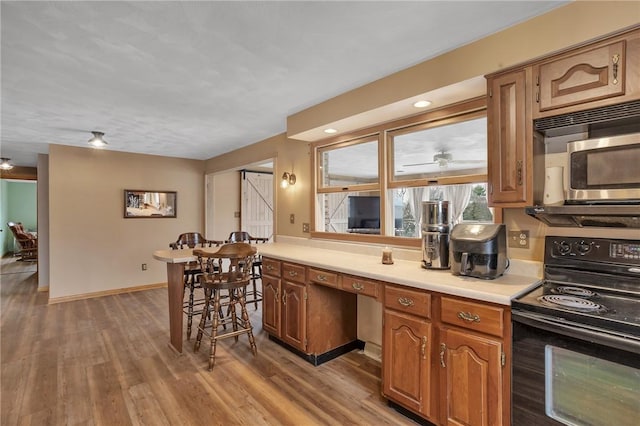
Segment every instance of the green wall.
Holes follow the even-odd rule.
[[[8,221],[21,222],[27,230],[33,231],[37,230],[37,183],[34,181],[13,181],[1,180],[0,185],[0,225],[3,229],[2,244],[2,256],[13,250],[13,237],[11,232],[7,225]]]

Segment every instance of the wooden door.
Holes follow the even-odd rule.
[[[281,308],[280,298],[281,290],[281,283],[280,279],[267,275],[263,275],[262,280],[262,292],[263,296],[262,307],[263,329],[267,332],[277,337],[280,337],[281,331],[281,324],[280,320]]]
[[[539,99],[538,108],[540,112],[572,105],[582,104],[598,100],[625,95],[625,80],[626,72],[625,68],[626,58],[625,54],[626,42],[622,40],[568,56],[561,57],[542,64],[537,67],[537,79],[539,83]],[[585,109],[584,105],[578,109]]]
[[[503,401],[502,386],[503,374],[501,362],[502,344],[498,341],[451,329],[442,329],[441,334],[440,353],[441,375],[440,386],[441,392],[442,424],[448,425],[483,426],[501,426],[503,422]]]
[[[281,333],[282,340],[301,351],[306,352],[306,301],[305,297],[306,287],[305,285],[283,280],[282,284]]]
[[[246,171],[242,173],[242,188],[241,217],[241,229],[256,237],[272,238],[273,234],[273,207],[274,203],[273,198],[273,174]]]
[[[493,77],[488,79],[488,91],[489,95],[487,112],[488,132],[488,173],[489,193],[488,198],[490,205],[515,207],[532,204],[532,148],[533,136],[529,90],[527,86],[528,76],[532,70],[528,68]]]
[[[431,383],[432,325],[427,320],[385,309],[384,318],[383,371],[383,391],[385,396],[416,412],[423,414],[427,419],[432,419],[435,415]]]

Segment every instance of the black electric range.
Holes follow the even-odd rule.
[[[636,340],[640,346],[640,240],[620,240],[593,238],[563,237],[548,236],[545,241],[544,278],[536,289],[512,301],[513,312],[540,316],[565,327],[580,327],[598,329],[627,340]]]

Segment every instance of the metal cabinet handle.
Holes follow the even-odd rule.
[[[469,312],[464,312],[460,311],[457,315],[458,318],[464,321],[472,323],[473,322],[480,322],[480,318],[477,314],[473,314]]]
[[[316,278],[317,278],[318,281],[327,281],[327,276],[319,274],[318,274]]]
[[[421,352],[423,360],[426,360],[426,350],[427,338],[426,336],[422,336]]]
[[[613,78],[612,82],[615,86],[618,82],[618,71],[620,56],[620,54],[615,54],[612,56],[613,70]]]
[[[271,265],[266,265],[266,269],[270,271],[272,271],[276,269]]]
[[[283,305],[287,306],[286,305],[286,292],[283,291],[282,298]]]
[[[353,282],[352,284],[352,288],[357,291],[361,291],[365,288],[364,287],[361,283],[357,282]]]
[[[412,299],[405,297],[399,297],[397,302],[406,307],[409,307],[414,305],[414,301]]]
[[[445,343],[441,343],[440,346],[440,363],[442,367],[446,367],[445,360],[446,345]]]
[[[523,162],[521,161],[517,161],[516,167],[517,185],[522,186],[523,182]]]
[[[289,271],[288,273],[290,277],[295,277],[299,274],[295,271]]]

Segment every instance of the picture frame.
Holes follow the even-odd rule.
[[[124,218],[177,218],[177,191],[171,191],[135,190],[128,189],[124,189]]]

